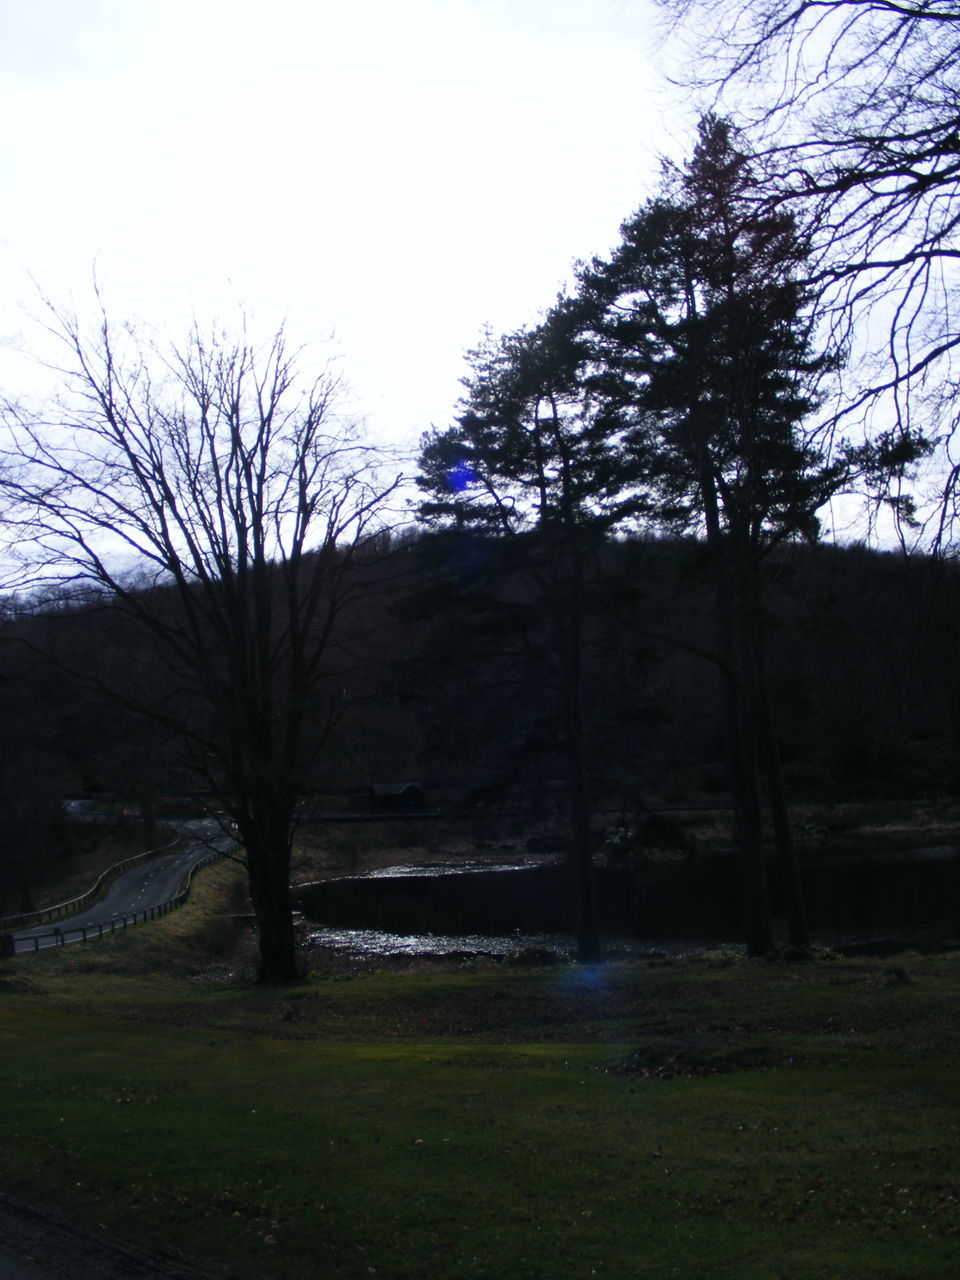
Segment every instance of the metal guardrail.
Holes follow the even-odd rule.
[[[62,929],[58,927],[49,933],[39,934],[14,944],[14,954],[41,950],[41,943],[53,938],[56,946],[65,945],[69,940],[86,941],[92,938],[101,938],[140,923],[158,918],[185,904],[189,897],[195,873],[226,855],[222,852],[215,850],[192,866],[176,895],[163,903],[109,921]],[[135,863],[146,855],[139,855],[135,858],[125,860],[129,863]]]
[[[100,875],[90,890],[69,901],[36,911],[0,918],[0,933],[18,929],[27,928],[72,915],[94,902],[103,890],[124,872],[150,859],[170,851],[183,839],[178,832],[169,844],[124,859],[110,867]]]

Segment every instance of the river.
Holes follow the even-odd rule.
[[[536,951],[566,959],[572,954],[573,891],[566,868],[560,863],[535,865],[514,861],[498,865],[397,866],[299,887],[295,894],[297,907],[315,927],[308,936],[315,945],[374,955],[516,955]],[[921,945],[945,945],[960,937],[960,850],[949,845],[906,852],[850,855],[815,854],[804,859],[802,872],[811,928],[818,940],[833,945],[902,939]],[[730,947],[743,936],[738,865],[732,855],[670,860],[638,867],[597,867],[598,906],[603,932],[612,950],[639,955],[666,955]],[[770,882],[775,914],[781,906],[776,866],[770,863]]]

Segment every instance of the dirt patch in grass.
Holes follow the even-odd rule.
[[[677,1035],[655,1040],[603,1066],[604,1070],[623,1076],[665,1080],[700,1078],[706,1076],[746,1071],[779,1069],[795,1065],[796,1057],[773,1046],[728,1033],[702,1032]]]

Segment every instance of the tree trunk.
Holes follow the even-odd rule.
[[[290,852],[289,835],[285,832],[268,842],[263,840],[248,843],[246,849],[251,898],[257,922],[259,957],[257,980],[263,984],[284,984],[299,981],[301,974],[293,926],[289,880]]]
[[[758,694],[761,740],[768,791],[768,796],[777,849],[787,917],[789,943],[792,947],[805,949],[811,945],[799,864],[793,837],[783,780],[782,765],[776,731],[765,678],[761,671]]]
[[[754,565],[748,587],[749,597],[743,602],[746,651],[753,691],[758,737],[777,852],[787,921],[789,942],[792,947],[806,949],[810,943],[799,864],[793,839],[774,715],[765,665],[764,635],[764,616],[758,566]]]
[[[571,831],[571,858],[574,882],[577,958],[580,963],[595,963],[601,958],[593,852],[592,819],[587,773],[582,701],[583,679],[582,675],[583,633],[582,566],[579,549],[574,541],[572,548],[566,607],[556,621],[556,634],[560,671],[560,692],[566,749]]]
[[[765,956],[773,950],[772,917],[763,844],[758,761],[755,735],[749,702],[735,675],[728,672],[723,675],[724,693],[724,722],[727,765],[735,818],[735,825],[742,872],[747,949],[750,956]]]
[[[571,817],[572,855],[576,899],[575,906],[577,958],[580,963],[593,963],[601,958],[595,877],[593,862],[593,840],[580,709],[578,705],[569,707],[566,728]]]
[[[722,663],[724,737],[728,771],[742,871],[747,949],[750,956],[768,955],[774,947],[772,919],[763,842],[760,790],[757,709],[755,703],[755,681],[751,679],[752,653],[734,565],[730,563],[729,539],[722,529],[715,483],[708,467],[703,470],[701,481],[708,544],[714,560],[718,634]]]
[[[28,914],[34,910],[34,903],[28,880],[22,864],[19,860],[15,863],[15,871],[19,891],[20,909],[21,914]]]

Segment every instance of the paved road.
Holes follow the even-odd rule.
[[[171,853],[161,855],[123,874],[108,887],[103,898],[75,915],[55,922],[12,933],[16,953],[59,945],[61,940],[70,943],[83,940],[83,930],[102,928],[104,933],[122,926],[123,920],[163,904],[175,896],[181,883],[191,868],[208,856],[213,848],[224,849],[231,843],[213,824],[182,824],[182,844]]]

